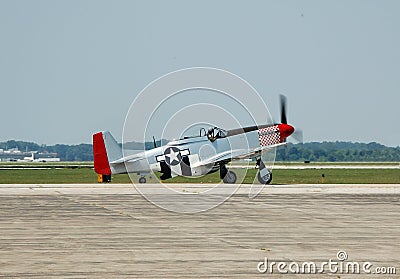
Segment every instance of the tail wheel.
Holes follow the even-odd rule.
[[[224,183],[228,184],[232,184],[236,183],[237,177],[235,173],[231,171],[228,171],[224,177],[223,180]]]
[[[102,176],[103,182],[104,183],[110,183],[111,181],[111,175],[104,175]]]
[[[262,184],[269,184],[272,180],[272,173],[268,171],[265,175],[262,176],[259,171],[257,175],[258,181]]]
[[[144,177],[140,177],[139,179],[139,183],[146,183],[146,178]]]

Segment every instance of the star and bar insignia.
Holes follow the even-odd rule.
[[[182,157],[184,156],[188,156],[190,153],[189,149],[187,149],[181,150],[176,147],[169,147],[164,150],[164,153],[165,154],[156,156],[157,163],[158,162],[165,161],[168,165],[173,166],[179,165],[182,161]]]

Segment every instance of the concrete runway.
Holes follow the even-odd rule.
[[[0,276],[13,277],[51,277],[58,276],[76,278],[88,277],[109,278],[189,278],[193,277],[234,278],[281,278],[298,276],[281,274],[277,271],[272,274],[260,274],[257,270],[258,263],[266,257],[271,261],[300,262],[337,260],[336,255],[339,250],[347,252],[348,260],[360,262],[370,261],[374,267],[395,267],[398,275],[353,275],[328,273],[312,275],[297,275],[303,278],[398,278],[400,273],[400,184],[390,185],[294,185],[266,187],[256,199],[248,199],[249,186],[242,186],[228,201],[213,209],[197,214],[181,214],[168,212],[153,205],[136,192],[132,185],[110,184],[79,185],[0,185]],[[199,185],[170,185],[177,188],[198,189]],[[227,184],[220,187],[232,187]]]

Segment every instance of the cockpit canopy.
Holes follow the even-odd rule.
[[[207,133],[207,136],[210,141],[213,142],[217,139],[220,138],[225,138],[227,135],[227,131],[223,129],[216,127],[212,127],[214,128],[210,128]]]

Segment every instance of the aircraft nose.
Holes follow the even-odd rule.
[[[294,132],[294,127],[290,125],[286,124],[279,124],[278,126],[280,134],[281,142],[282,142]]]

